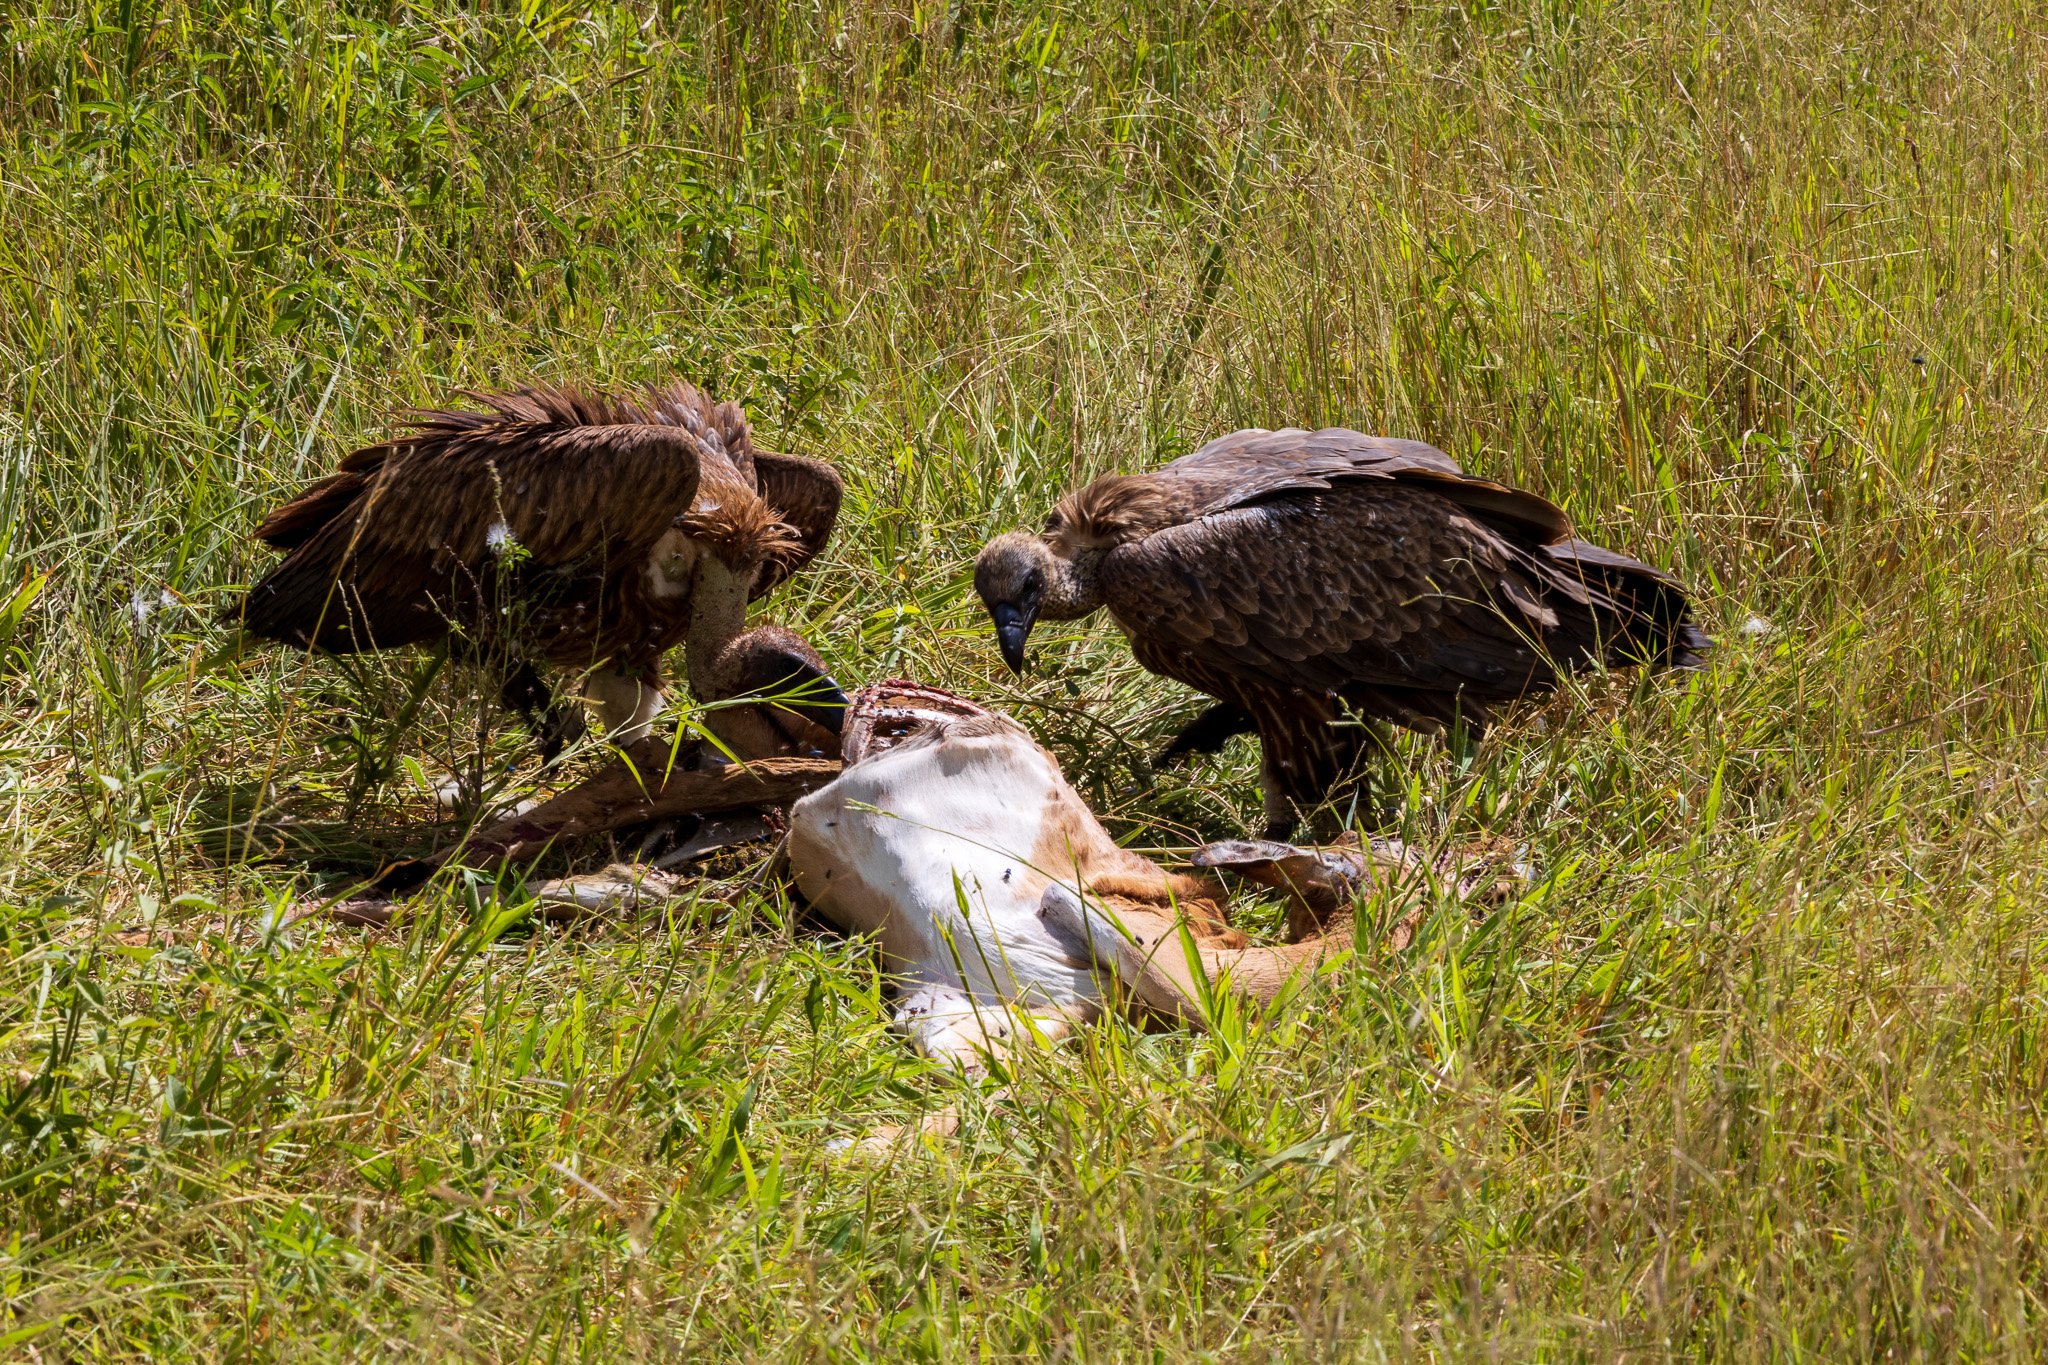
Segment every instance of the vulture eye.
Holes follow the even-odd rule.
[[[1055,512],[1048,515],[1045,524],[1045,532],[1050,533],[1056,533],[1063,527],[1063,518],[1060,513]]]

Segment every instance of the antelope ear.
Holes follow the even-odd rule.
[[[1262,885],[1280,888],[1293,884],[1339,885],[1347,890],[1363,875],[1365,862],[1352,839],[1349,848],[1343,842],[1328,848],[1307,848],[1275,841],[1246,839],[1213,843],[1198,850],[1189,858],[1193,866],[1230,871]]]
[[[1355,851],[1339,849],[1316,850],[1265,840],[1238,840],[1209,845],[1197,851],[1190,860],[1194,866],[1228,871],[1255,884],[1283,892],[1318,928],[1340,907],[1349,903],[1367,867]],[[1296,929],[1295,917],[1290,914],[1290,931]]]
[[[1209,845],[1197,851],[1189,860],[1194,866],[1231,872],[1261,886],[1298,893],[1315,888],[1347,898],[1358,871],[1343,856],[1267,840],[1234,840]]]
[[[1212,843],[1196,851],[1189,860],[1194,866],[1230,870],[1248,876],[1269,868],[1285,859],[1302,855],[1304,851],[1293,845],[1270,840],[1241,839]]]

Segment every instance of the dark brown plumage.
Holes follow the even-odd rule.
[[[1470,475],[1432,446],[1338,429],[1235,432],[1151,474],[1103,477],[1059,503],[1040,538],[1017,533],[991,542],[977,562],[977,588],[995,620],[1006,659],[1020,668],[1025,637],[1036,618],[1071,619],[1106,606],[1146,667],[1220,699],[1167,752],[1215,748],[1232,733],[1255,727],[1263,744],[1270,828],[1290,826],[1292,805],[1317,803],[1356,761],[1371,732],[1339,721],[1346,706],[1367,718],[1437,733],[1458,722],[1482,731],[1497,704],[1553,688],[1562,675],[1592,665],[1696,666],[1711,642],[1694,626],[1683,587],[1658,569],[1575,538],[1566,515],[1539,496]]]
[[[249,631],[288,644],[340,653],[436,642],[453,634],[463,652],[504,666],[507,699],[532,714],[549,695],[532,662],[591,673],[585,687],[616,729],[643,731],[660,701],[662,653],[686,641],[692,682],[743,625],[746,603],[782,582],[822,550],[836,518],[843,484],[824,462],[755,450],[746,418],[734,403],[715,404],[685,383],[621,397],[539,387],[476,396],[484,410],[426,412],[403,434],[345,457],[337,471],[272,513],[255,534],[287,554],[249,592],[234,613]]]

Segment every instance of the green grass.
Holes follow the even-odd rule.
[[[0,17],[0,644],[0,1355],[56,1360],[159,1357],[1400,1358],[2038,1359],[2048,1351],[2048,941],[2044,941],[2048,297],[2048,34],[2035,7],[1615,1],[1319,6],[970,0],[889,8],[436,6],[404,0],[129,0],[13,7]],[[265,561],[245,536],[262,509],[407,407],[518,378],[635,382],[676,372],[747,403],[768,442],[837,460],[851,492],[836,545],[770,612],[806,630],[847,681],[906,673],[1007,706],[1039,730],[1120,832],[1155,843],[1239,830],[1257,813],[1249,748],[1155,787],[1134,764],[1196,701],[1137,670],[1105,621],[1048,635],[1039,673],[1006,677],[967,588],[971,550],[1087,473],[1154,464],[1233,426],[1341,423],[1433,440],[1475,468],[1543,490],[1595,537],[1645,554],[1695,583],[1722,652],[1690,686],[1603,681],[1518,716],[1471,755],[1412,745],[1404,821],[1412,837],[1525,842],[1546,878],[1525,900],[1477,924],[1447,906],[1402,956],[1375,951],[1275,1011],[1198,1037],[1107,1027],[1023,1065],[1005,1108],[971,1107],[962,1138],[868,1165],[833,1160],[826,1145],[958,1093],[888,1034],[873,954],[808,927],[743,867],[661,922],[537,931],[517,882],[439,885],[398,932],[281,924],[284,910],[423,837],[414,765],[513,760],[517,735],[417,658],[358,666],[262,652],[217,668],[214,610]]]

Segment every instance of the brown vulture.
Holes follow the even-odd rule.
[[[620,743],[643,736],[663,701],[662,655],[683,642],[691,691],[710,697],[712,664],[743,627],[747,604],[782,582],[822,550],[836,519],[844,485],[824,462],[756,449],[742,411],[679,382],[622,397],[535,386],[476,396],[483,410],[421,413],[406,432],[346,456],[337,471],[269,514],[255,535],[286,554],[232,611],[248,632],[296,646],[339,654],[442,642],[500,674],[505,702],[528,718],[548,758],[582,730],[577,709],[560,706],[535,665],[542,662],[585,675],[583,690]]]
[[[1457,724],[1482,732],[1495,705],[1554,687],[1561,675],[1593,665],[1696,668],[1712,642],[1694,624],[1684,587],[1663,571],[1576,538],[1564,512],[1540,496],[1468,474],[1432,445],[1334,429],[1240,430],[1150,473],[1103,477],[1059,502],[1040,537],[1020,532],[997,537],[978,556],[975,579],[1008,665],[1021,673],[1026,639],[1035,621],[1077,619],[1106,606],[1144,667],[1218,698],[1160,757],[1215,750],[1233,734],[1255,729],[1261,740],[1269,838],[1292,828],[1294,807],[1316,805],[1359,759],[1372,731],[1344,714],[1438,734]]]

